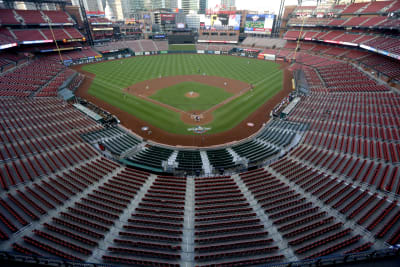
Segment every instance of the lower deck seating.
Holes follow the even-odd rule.
[[[116,175],[109,178],[106,176],[120,167],[104,159],[101,160],[79,170],[64,175],[69,183],[63,182],[63,179],[59,178],[57,183],[50,187],[57,192],[57,197],[65,201],[71,196],[70,194],[73,185],[81,191],[86,187],[96,187],[96,185],[101,184],[103,179],[106,179],[102,186],[83,197],[79,195],[79,200],[53,218],[51,222],[44,223],[42,230],[34,229],[32,237],[24,237],[24,247],[29,250],[41,255],[46,255],[57,256],[62,258],[71,259],[71,254],[75,260],[83,260],[92,254],[93,250],[112,226],[146,180],[146,176],[127,170],[122,170]],[[113,189],[118,188],[121,195],[117,197],[111,194]],[[59,205],[64,204],[61,201]]]
[[[141,142],[131,134],[123,130],[118,127],[109,127],[111,128],[106,128],[96,131],[87,133],[81,136],[83,139],[88,141],[88,142],[102,146],[113,154],[119,156],[123,153],[128,151],[138,145]]]
[[[292,141],[294,138],[296,134],[293,132],[285,130],[275,130],[268,127],[265,130],[257,136],[257,138],[269,143],[273,144],[276,146],[281,147],[285,147],[289,145]]]
[[[278,153],[279,151],[280,150],[270,145],[262,144],[257,142],[253,140],[251,140],[239,145],[235,145],[231,148],[239,155],[249,160],[250,163],[256,163],[256,162],[264,160]]]
[[[232,264],[244,265],[249,264],[254,260],[259,260],[260,263],[276,262],[281,260],[285,257],[279,253],[278,248],[269,234],[267,229],[265,229],[253,210],[247,202],[232,178],[225,176],[226,177],[204,178],[195,178],[195,187],[195,260],[204,264],[221,264],[221,266]],[[250,255],[251,260],[247,259]]]
[[[163,177],[159,176],[155,180],[148,192],[142,199],[138,206],[131,216],[123,226],[114,240],[112,245],[108,246],[107,251],[107,255],[103,256],[104,261],[109,262],[115,262],[118,256],[118,262],[128,262],[132,263],[141,261],[150,263],[153,265],[168,265],[172,266],[178,264],[181,257],[182,248],[181,244],[182,238],[183,219],[185,200],[186,182],[186,178],[170,177]]]
[[[146,168],[146,167],[153,168],[159,171],[164,169],[163,168],[162,163],[167,160],[168,160],[169,156],[173,153],[173,150],[159,147],[155,146],[151,146],[140,152],[134,156],[127,159],[131,162],[131,163],[136,164],[140,167],[142,166]]]
[[[352,233],[352,229],[344,227],[343,222],[336,220],[334,216],[330,216],[327,212],[321,210],[320,207],[314,205],[305,195],[289,186],[284,180],[278,178],[269,172],[262,169],[250,173],[241,174],[241,178],[246,185],[255,197],[256,200],[276,226],[278,230],[299,258],[313,258],[326,255],[335,252],[341,251],[345,248],[353,247],[362,237]],[[301,170],[284,169],[285,164],[281,160],[271,165],[278,171],[290,179],[306,178],[315,175],[314,182],[318,179],[328,179],[311,169]],[[322,195],[320,199],[324,199],[328,196]]]
[[[226,150],[228,149],[218,149],[214,150],[208,150],[206,151],[208,159],[211,165],[217,170],[219,170],[224,169],[224,170],[233,168],[237,166],[237,165],[233,160],[233,156]]]
[[[399,216],[400,208],[397,201],[388,201],[387,197],[380,195],[379,191],[373,189],[367,190],[362,189],[355,181],[349,183],[335,178],[320,171],[315,170],[312,166],[286,158],[273,164],[272,168],[286,177],[291,181],[316,197],[332,208],[337,210],[348,218],[353,220],[369,231],[376,237],[385,240],[390,243],[395,235],[400,228]],[[371,246],[366,246],[366,250]]]
[[[196,171],[201,172],[202,170],[202,160],[200,155],[200,151],[186,151],[180,150],[178,153],[176,160],[178,164],[177,170],[181,170],[186,171],[190,173],[195,173]]]

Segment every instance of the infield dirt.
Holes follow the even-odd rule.
[[[197,98],[201,95],[199,93],[195,92],[189,92],[185,94],[185,97],[190,98]]]
[[[186,124],[195,126],[207,124],[213,122],[213,111],[224,105],[251,89],[251,85],[242,81],[222,77],[214,76],[190,75],[185,75],[183,76],[171,76],[153,79],[137,83],[125,89],[124,92],[131,94],[164,107],[180,114],[181,120]],[[183,111],[172,106],[162,103],[151,98],[148,98],[161,89],[169,87],[183,82],[193,82],[205,84],[210,86],[222,88],[225,91],[234,95],[217,104],[206,110]],[[194,119],[195,115],[200,115],[199,120]]]
[[[81,69],[82,65],[75,66],[71,67],[86,76],[81,85],[76,92],[77,96],[84,98],[113,114],[119,118],[123,126],[131,130],[145,139],[164,144],[175,146],[186,146],[203,147],[220,145],[241,140],[257,132],[269,119],[270,111],[286,96],[292,91],[292,72],[288,70],[289,63],[281,62],[276,62],[280,64],[283,71],[283,88],[267,101],[258,109],[232,129],[224,132],[214,134],[186,135],[173,134],[158,128],[146,122],[139,119],[132,115],[93,96],[88,93],[91,83],[96,75]],[[144,126],[149,126],[152,132],[152,135],[144,135],[140,129]],[[224,88],[224,82],[228,79],[219,77],[222,83],[217,86]],[[147,81],[143,82],[145,92],[153,89],[149,85],[149,90],[145,89]],[[184,120],[189,119],[193,125],[193,119],[189,116],[188,118],[180,117]],[[246,126],[249,122],[254,124],[254,127]],[[206,118],[198,123],[205,124]],[[168,87],[164,83],[161,88]],[[183,81],[179,80],[170,85]],[[202,76],[208,79],[210,76]],[[246,87],[240,86],[241,90]],[[244,85],[249,85],[243,82]],[[194,112],[201,112],[199,111],[191,111]]]

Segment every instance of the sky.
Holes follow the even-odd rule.
[[[280,0],[236,0],[236,5],[237,9],[245,9],[253,11],[273,11],[277,14],[279,11]],[[208,0],[208,7],[210,8],[214,7],[218,4],[219,5],[221,1],[219,0]],[[285,5],[295,5],[297,4],[297,0],[285,0]],[[178,0],[178,4],[180,8],[181,5],[181,0]]]

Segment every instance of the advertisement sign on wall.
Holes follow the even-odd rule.
[[[163,13],[161,14],[160,15],[161,19],[161,23],[162,25],[169,24],[175,24],[175,14],[173,13]]]
[[[239,30],[240,28],[241,19],[241,15],[235,14],[234,15],[230,15],[229,18],[229,22],[228,24],[231,28],[232,26],[234,30]]]

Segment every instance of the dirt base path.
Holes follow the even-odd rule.
[[[134,116],[91,95],[87,92],[95,75],[81,69],[82,65],[74,66],[72,68],[87,76],[78,89],[75,94],[80,97],[84,98],[113,114],[119,118],[124,126],[146,139],[169,145],[178,146],[189,146],[202,147],[218,145],[241,140],[255,133],[261,128],[263,124],[269,120],[270,111],[286,96],[292,91],[292,72],[287,69],[290,63],[279,62],[284,73],[283,88],[275,95],[247,118],[241,122],[235,127],[230,130],[221,133],[197,135],[180,135],[167,132],[139,119]],[[144,126],[149,126],[152,132],[149,136],[144,134],[140,128]],[[255,127],[249,127],[246,123],[253,123]]]
[[[176,76],[170,76],[153,79],[140,82],[128,87],[124,91],[131,94],[136,95],[140,95],[149,97],[154,94],[159,90],[165,88],[184,82],[195,82],[205,84],[210,86],[217,87],[221,88],[230,93],[235,94],[239,93],[242,90],[249,87],[250,85],[242,81],[222,77],[214,76],[192,75],[178,75]]]
[[[231,101],[251,89],[251,85],[242,81],[216,76],[190,75],[178,76],[174,76],[162,77],[137,83],[125,89],[124,92],[135,96],[164,107],[180,114],[181,119],[185,124],[194,125],[204,125],[213,122],[213,111]],[[182,83],[183,82],[193,82],[200,83],[215,87],[221,88],[227,92],[234,94],[234,95],[210,108],[211,109],[200,111],[184,111],[169,105],[150,98],[153,94],[162,89],[167,88],[176,84]],[[199,93],[195,93],[192,95],[186,93],[185,97],[198,97]]]

